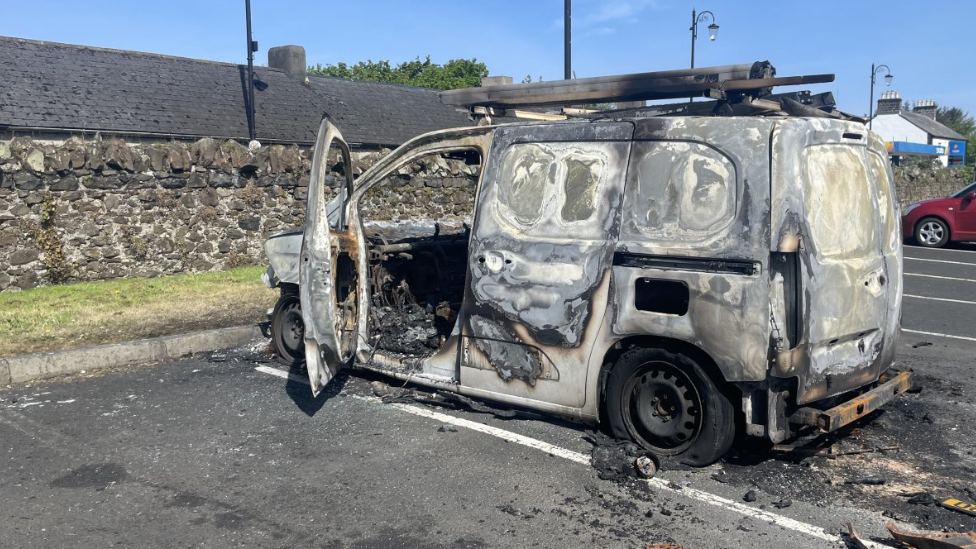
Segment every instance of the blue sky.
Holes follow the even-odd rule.
[[[857,114],[867,114],[871,63],[887,64],[895,78],[890,89],[899,91],[904,100],[933,99],[941,106],[957,106],[976,115],[976,75],[971,34],[976,15],[976,3],[966,0],[944,4],[897,0],[820,0],[816,2],[757,2],[722,0],[573,0],[573,67],[579,77],[682,68],[689,66],[691,9],[712,10],[720,27],[718,41],[710,42],[702,31],[695,50],[697,67],[770,60],[781,75],[836,73],[835,83],[806,87],[814,91],[833,91],[841,109]],[[323,1],[252,0],[252,30],[261,47],[255,59],[264,65],[268,47],[286,44],[304,45],[310,64],[388,59],[394,62],[430,55],[435,62],[474,57],[487,64],[492,74],[553,80],[562,78],[562,0],[485,0],[481,2],[438,0],[395,1],[391,0]],[[0,27],[2,35],[233,62],[246,61],[243,0],[211,0],[154,2],[109,0],[64,1],[5,2]],[[875,97],[887,88],[879,76]]]

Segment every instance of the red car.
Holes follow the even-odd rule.
[[[919,245],[927,247],[941,247],[951,241],[976,241],[976,182],[974,182],[951,196],[952,197],[926,200],[913,204],[906,209],[902,217],[903,237],[914,238]]]

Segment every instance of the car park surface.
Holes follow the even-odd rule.
[[[906,247],[906,298],[898,364],[915,369],[922,391],[905,397],[859,425],[860,433],[846,436],[841,444],[899,446],[899,450],[858,456],[796,460],[771,453],[733,457],[705,469],[678,470],[667,466],[651,484],[606,481],[579,459],[592,451],[585,427],[534,414],[507,419],[463,409],[432,408],[413,402],[381,403],[361,374],[340,377],[338,384],[314,400],[300,376],[290,376],[269,358],[266,341],[226,353],[0,390],[0,450],[3,454],[0,495],[7,503],[0,517],[0,536],[13,547],[48,547],[100,545],[218,547],[242,546],[393,547],[642,547],[650,543],[675,542],[689,548],[758,546],[839,547],[842,523],[852,520],[864,536],[884,538],[883,524],[891,517],[929,529],[976,530],[976,519],[938,507],[908,504],[898,491],[917,490],[969,500],[975,491],[971,426],[976,417],[972,358],[976,349],[976,305],[932,298],[976,301],[959,293],[976,279],[976,246],[936,250]],[[844,484],[860,475],[884,475],[885,486]],[[755,503],[742,500],[750,489],[758,493]]]

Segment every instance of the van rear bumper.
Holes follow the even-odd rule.
[[[789,417],[790,423],[817,427],[821,431],[825,433],[832,432],[878,409],[893,399],[898,395],[909,390],[912,385],[911,372],[901,372],[887,379],[883,375],[876,387],[849,400],[826,410],[822,410],[814,407],[801,407]]]

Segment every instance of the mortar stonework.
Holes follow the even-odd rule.
[[[195,142],[127,143],[117,139],[84,141],[76,137],[55,144],[17,137],[0,143],[0,291],[25,289],[45,284],[135,276],[148,277],[187,272],[211,271],[265,262],[263,244],[270,234],[304,223],[310,164],[309,152],[296,146],[270,145],[251,150],[237,142],[205,138]],[[392,182],[365,195],[361,212],[364,219],[397,221],[421,218],[470,222],[477,168],[458,160],[437,158],[429,162],[416,162],[397,171]],[[923,199],[947,196],[965,185],[960,171],[915,162],[893,167],[901,207]],[[358,175],[390,151],[354,151],[354,175]],[[338,182],[343,168],[336,154],[328,162]]]
[[[0,142],[0,291],[25,289],[45,284],[135,276],[148,277],[187,272],[209,271],[265,262],[263,244],[270,234],[304,223],[310,164],[309,152],[296,146],[271,145],[252,150],[239,143],[205,138],[193,143],[172,142],[130,145],[118,139],[85,141],[75,137],[56,144],[19,137]],[[401,170],[395,186],[370,194],[364,206],[375,218],[396,220],[417,217],[469,218],[473,189],[472,168],[459,161],[446,160]],[[353,153],[356,175],[389,151]],[[329,163],[335,173],[344,169],[336,156]]]

